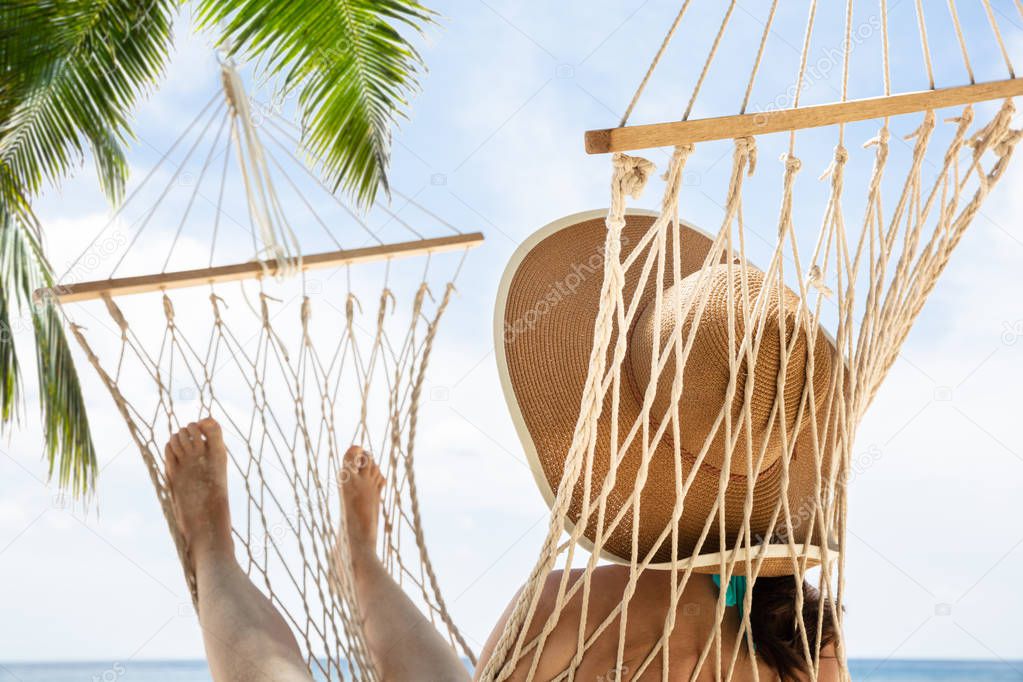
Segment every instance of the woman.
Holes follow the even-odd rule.
[[[680,557],[698,570],[685,583],[667,643],[670,650],[668,679],[715,679],[729,675],[730,653],[740,633],[741,609],[747,603],[756,665],[743,637],[731,680],[809,679],[814,664],[820,680],[838,679],[831,609],[812,587],[804,584],[802,614],[796,614],[797,582],[786,570],[788,558],[771,559],[753,584],[751,600],[744,598],[745,580],[737,577],[726,585],[726,618],[718,623],[719,587],[711,573],[720,563],[719,547],[697,546],[695,532],[714,511],[699,490],[715,490],[719,475],[727,479],[726,502],[736,505],[752,487],[754,535],[762,530],[781,494],[775,482],[782,454],[775,429],[761,428],[755,414],[750,434],[740,433],[739,442],[767,452],[766,464],[753,481],[745,480],[746,465],[728,458],[717,438],[696,473],[714,484],[695,487],[679,523]],[[526,242],[511,261],[498,302],[499,361],[512,412],[543,495],[551,502],[575,423],[569,405],[578,405],[589,352],[588,333],[577,331],[591,326],[599,295],[599,276],[586,277],[578,265],[603,242],[603,224],[598,214],[583,214],[553,223]],[[186,540],[198,582],[198,609],[210,666],[216,680],[310,680],[296,641],[280,614],[250,581],[235,560],[227,500],[225,448],[219,425],[209,418],[173,434],[165,450],[167,475],[178,522]],[[382,566],[375,553],[383,477],[370,455],[354,445],[345,455],[341,491],[358,601],[371,654],[383,680],[468,680],[468,670]],[[661,656],[637,675],[650,650],[661,636],[671,602],[672,571],[645,570],[628,605],[622,663],[619,667],[619,628],[616,620],[588,647],[574,676],[579,680],[661,680],[664,672]],[[589,635],[622,603],[630,573],[628,566],[610,565],[594,569],[586,614],[579,593],[565,604],[556,603],[563,573],[548,575],[524,637],[530,642],[555,610],[559,616],[537,660],[533,680],[551,680],[571,665],[582,621]],[[684,454],[709,436],[699,417],[709,403],[722,403],[728,371],[706,372],[720,352],[721,331],[728,322],[727,297],[712,293],[696,331],[684,374],[690,387],[675,405],[693,432],[680,434]],[[653,291],[649,286],[628,342],[634,382],[644,387],[651,377],[641,375],[650,358],[653,337],[670,333],[676,322],[654,317]],[[780,330],[768,323],[750,380],[756,404],[770,404],[776,387],[777,359],[769,346]],[[789,461],[789,502],[805,500],[817,472],[800,435]],[[641,522],[661,530],[678,500],[665,498],[662,485],[643,488]],[[704,234],[684,225],[678,232],[684,256],[683,275],[697,275],[711,242]],[[826,341],[813,346],[815,392],[826,395],[832,349]],[[611,532],[602,547],[605,558],[627,563],[631,525]],[[638,244],[653,218],[630,214],[622,244]],[[714,631],[720,631],[722,666],[700,661],[705,642]],[[510,605],[484,646],[478,671],[487,663],[511,613]],[[784,325],[799,300],[769,298],[767,306]],[[730,269],[718,268],[701,285],[723,290],[735,285]],[[569,300],[550,296],[550,285],[575,273]],[[511,680],[526,680],[534,657],[528,654],[514,664]],[[671,481],[674,458],[655,456],[654,473]],[[787,380],[802,381],[807,353],[802,361],[789,361]],[[800,543],[817,541],[806,528],[782,527]],[[686,285],[664,292],[680,302],[699,288]],[[660,558],[662,568],[671,565],[664,546],[640,546]],[[658,398],[668,411],[663,394],[670,388],[664,372],[656,381]],[[537,301],[547,301],[543,315],[528,317],[522,311],[537,310]],[[618,468],[627,473],[637,453],[629,452]],[[596,452],[596,476],[609,454]],[[690,364],[702,370],[700,382],[689,376]],[[791,344],[807,343],[787,326]],[[806,644],[796,624],[800,615],[806,624]],[[805,424],[791,422],[788,433],[801,433]],[[823,620],[821,642],[815,641],[819,614]],[[570,585],[583,575],[575,571],[567,577]],[[621,402],[642,400],[641,390]],[[637,288],[634,280],[625,287],[628,296]],[[753,274],[755,295],[762,280]],[[733,569],[741,571],[743,552]],[[593,546],[592,529],[584,537]],[[729,544],[737,530],[729,527]]]
[[[586,388],[602,295],[607,211],[597,210],[561,218],[528,237],[511,258],[499,287],[495,315],[495,355],[509,410],[541,493],[552,508],[558,492],[572,491],[565,531],[581,524],[585,476],[565,483],[566,457],[584,429],[592,428],[593,438],[586,443],[592,511],[579,542],[609,561],[630,566],[635,558],[654,557],[640,575],[639,592],[629,604],[625,645],[635,659],[625,664],[636,673],[664,628],[673,559],[679,572],[693,566],[668,644],[672,678],[687,679],[715,627],[716,573],[732,560],[728,600],[735,603],[722,625],[722,658],[729,659],[745,600],[746,560],[761,560],[748,608],[757,661],[784,678],[807,674],[816,651],[817,615],[824,610],[821,650],[833,657],[834,615],[810,585],[802,585],[806,643],[797,626],[794,547],[806,565],[817,565],[827,554],[819,521],[830,472],[829,411],[835,403],[837,350],[822,328],[812,328],[799,296],[752,265],[710,258],[715,239],[683,221],[665,228],[661,250],[653,228],[657,212],[628,210],[620,239],[622,274],[621,305],[628,318],[619,318],[612,333],[604,379],[603,410],[580,426],[579,407]],[[621,603],[630,569],[611,566],[598,569],[590,592],[598,598],[600,614],[585,614],[588,632]],[[580,605],[567,604],[556,625],[570,658],[576,647]],[[597,538],[594,493],[607,482],[605,532]],[[611,528],[607,521],[638,493],[638,522],[630,512]],[[577,679],[607,673],[588,651]],[[557,577],[548,580],[539,610],[553,604],[559,587]],[[619,626],[615,621],[603,636],[610,655],[616,652]],[[544,648],[543,655],[555,676],[569,663]],[[626,329],[624,353],[615,361],[619,326]],[[660,679],[660,660],[644,671],[644,679]],[[677,523],[676,556],[664,531]],[[734,680],[751,676],[748,665],[738,664]],[[547,614],[533,616],[530,629],[538,632]],[[681,382],[676,386],[676,354],[681,346]],[[636,492],[640,468],[645,468],[645,484]],[[722,418],[730,411],[731,443]],[[700,669],[713,680],[710,663]],[[748,529],[752,542],[738,542]]]

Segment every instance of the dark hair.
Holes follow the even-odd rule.
[[[750,615],[751,633],[757,656],[777,672],[783,682],[811,672],[811,662],[806,659],[801,632],[798,627],[796,610],[797,582],[794,576],[758,577],[753,584],[752,603]],[[833,619],[833,607],[827,599],[823,599],[816,588],[804,581],[802,613],[811,655],[816,655],[819,614],[823,611],[823,625],[820,638],[820,649],[834,642],[836,634]]]

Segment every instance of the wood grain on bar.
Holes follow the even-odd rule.
[[[275,261],[251,261],[236,264],[148,275],[91,281],[40,289],[35,292],[36,300],[50,295],[63,303],[96,299],[104,295],[119,296],[263,277],[265,271],[276,272]],[[300,267],[304,271],[392,258],[409,257],[479,246],[485,239],[479,232],[467,234],[320,253],[303,256]]]
[[[747,114],[587,131],[585,135],[586,152],[592,154],[626,151],[781,132],[880,118],[1023,95],[1023,78],[1020,78],[828,104]]]

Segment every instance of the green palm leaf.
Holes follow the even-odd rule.
[[[260,59],[264,76],[278,77],[285,93],[298,92],[303,125],[303,143],[330,184],[351,194],[362,206],[371,204],[380,186],[386,190],[391,128],[405,113],[408,97],[418,89],[417,75],[424,68],[421,57],[399,29],[416,31],[431,21],[434,13],[413,0],[292,0],[288,2],[266,2],[262,0],[199,0],[199,19],[202,26],[223,25],[222,45],[232,45],[231,51]]]
[[[96,457],[79,380],[59,311],[52,300],[33,301],[30,294],[39,287],[54,285],[38,242],[34,238],[39,226],[31,224],[35,217],[25,203],[19,216],[0,211],[0,311],[4,330],[12,330],[9,313],[15,308],[20,312],[28,310],[36,344],[37,375],[46,455],[49,465],[49,476],[77,497],[93,489],[97,470]],[[17,366],[13,343],[0,344],[0,361],[7,372],[5,376],[4,413],[5,421],[13,418],[18,393]],[[8,365],[7,352],[13,360]]]
[[[171,21],[175,3],[169,0],[7,0],[0,4],[0,133],[0,373],[0,426],[17,419],[20,376],[11,325],[15,312],[28,310],[36,344],[36,363],[45,447],[50,476],[77,495],[92,489],[96,473],[96,460],[80,385],[60,315],[52,302],[32,303],[31,294],[36,287],[53,285],[53,274],[40,248],[41,230],[28,202],[44,185],[57,183],[82,164],[87,149],[91,152],[103,191],[115,202],[122,195],[127,173],[123,144],[131,137],[127,117],[140,96],[153,86],[162,71],[171,47]]]
[[[0,282],[0,424],[8,424],[17,417],[18,392],[20,381],[19,365],[13,336],[15,329],[12,322],[13,304],[9,297],[10,287],[4,282]],[[4,250],[5,243],[13,229],[9,226],[6,214],[1,214],[0,219],[0,255]],[[0,268],[4,265],[0,258]]]
[[[17,419],[20,376],[12,329],[16,314],[28,310],[36,342],[36,360],[44,431],[51,476],[78,494],[88,490],[95,480],[96,462],[80,387],[59,312],[50,302],[34,305],[30,297],[34,287],[53,285],[53,274],[40,247],[43,235],[29,203],[43,187],[59,183],[91,153],[103,191],[115,202],[122,196],[127,174],[124,145],[131,137],[129,124],[132,107],[159,79],[172,48],[172,19],[177,0],[5,0],[0,3],[0,428]],[[386,189],[391,127],[406,114],[407,99],[416,89],[423,61],[401,31],[415,31],[432,20],[432,12],[412,0],[198,0],[200,25],[220,24],[223,42],[262,63],[264,75],[277,78],[286,92],[297,92],[303,121],[304,145],[335,189],[343,188],[365,206],[372,202],[380,186]]]
[[[44,183],[57,183],[81,163],[87,145],[91,149],[103,189],[115,200],[122,191],[127,172],[122,144],[129,138],[128,115],[140,95],[153,86],[163,70],[171,45],[172,1],[86,0],[10,0],[0,5],[0,25],[6,26],[0,64],[6,82],[0,90],[11,93],[0,120],[0,163],[26,196],[34,196]]]

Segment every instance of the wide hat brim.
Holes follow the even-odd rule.
[[[552,507],[577,424],[579,406],[588,371],[603,276],[606,209],[567,216],[538,230],[519,247],[507,265],[498,293],[495,314],[495,344],[498,368],[507,403],[539,489],[548,505]],[[788,525],[786,542],[758,542],[734,550],[750,485],[745,476],[731,476],[723,500],[727,541],[720,552],[716,505],[721,471],[701,465],[685,497],[678,533],[678,567],[711,574],[734,560],[734,575],[747,573],[747,560],[760,563],[759,576],[789,575],[819,564],[823,555],[813,521]],[[788,496],[790,514],[805,520],[815,515],[820,480],[827,480],[828,470],[817,465],[812,445],[801,432],[788,463],[788,489],[783,491],[780,461],[762,471],[752,485],[753,501],[750,529],[753,538],[763,537],[781,495]],[[677,498],[674,448],[666,437],[653,454],[647,479],[640,496],[637,562],[643,560],[670,523]],[[627,451],[618,468],[616,482],[608,498],[605,522],[613,518],[633,491],[642,456],[638,442]],[[713,243],[711,236],[684,222],[679,230],[682,277],[701,269]],[[611,407],[610,391],[600,418],[593,462],[592,497],[601,488],[610,467]],[[633,518],[630,510],[616,528],[604,534],[600,557],[612,562],[628,564],[633,551]],[[658,216],[651,211],[629,210],[622,236],[622,259],[631,253]],[[626,430],[641,413],[640,393],[634,385],[622,386],[617,421]],[[581,479],[573,493],[565,529],[570,533],[582,514],[583,486]],[[650,568],[667,568],[672,566],[670,538],[657,547]],[[640,267],[626,270],[624,298],[629,302],[638,285]],[[598,524],[594,513],[579,543],[592,552]],[[696,545],[710,514],[716,517],[710,532],[698,553]],[[651,275],[642,296],[653,296],[657,283]],[[622,370],[623,381],[633,382],[630,371]],[[667,272],[662,286],[669,286],[672,275]],[[692,471],[683,457],[683,475]]]

